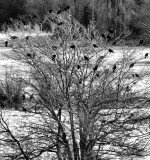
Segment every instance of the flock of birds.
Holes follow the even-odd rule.
[[[105,42],[109,42],[112,41],[112,36],[114,33],[115,32],[111,29],[109,29],[107,34],[102,33],[101,36]],[[68,11],[70,8],[70,6],[67,6],[63,9],[65,10],[58,10],[56,14],[58,15],[62,13],[63,12]],[[99,74],[95,71],[97,71],[99,66],[97,65],[95,65],[93,69],[93,71],[98,78],[99,76]],[[26,56],[30,58],[35,58],[35,55],[33,55],[29,53],[28,52]],[[116,71],[117,67],[116,63],[112,68],[112,72],[114,73]],[[89,61],[91,59],[86,55],[84,55],[84,59],[85,61]],[[56,61],[56,57],[57,58],[55,54],[53,54],[51,58],[53,60],[51,61]],[[76,49],[76,47],[73,43],[71,46],[70,44],[70,48],[74,50]],[[136,73],[132,74],[133,77],[140,78],[140,76]],[[11,36],[10,39],[13,40],[18,39],[18,37],[16,36]],[[144,40],[140,40],[138,44],[139,46],[143,44],[144,42]],[[135,63],[131,63],[129,67],[129,69],[134,67]],[[78,70],[82,68],[81,67],[78,63],[76,66],[76,67]],[[5,41],[5,47],[8,47],[9,44],[8,41]],[[24,93],[22,96],[23,101],[26,100],[26,97]],[[110,53],[114,53],[114,51],[113,50],[109,48],[108,51]],[[99,46],[95,44],[92,44],[94,48],[98,48]],[[56,46],[52,46],[53,51],[54,50],[57,50],[57,47]],[[27,112],[27,109],[24,107],[21,109],[25,112]],[[147,52],[144,57],[145,57],[145,59],[147,58],[149,54]],[[29,99],[30,100],[34,98],[32,93]],[[25,39],[28,40],[30,39],[30,36],[26,36]],[[59,23],[56,24],[58,25],[63,25],[63,22],[59,22]],[[116,45],[117,43],[116,39],[113,43],[113,45]],[[49,9],[49,14],[50,14],[54,11],[50,10]],[[126,91],[129,90],[129,86],[127,86],[126,89]],[[83,83],[81,82],[83,81],[79,81],[79,84]],[[92,32],[91,34],[92,38],[94,35],[92,36]],[[101,56],[101,57],[105,58],[102,56]]]

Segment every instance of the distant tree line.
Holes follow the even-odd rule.
[[[30,21],[31,17],[37,16],[42,17],[51,9],[55,11],[62,9],[68,4],[71,8],[71,12],[74,17],[82,24],[87,27],[92,21],[100,32],[104,32],[110,29],[114,29],[114,37],[118,37],[121,33],[125,33],[131,31],[132,31],[131,37],[136,39],[144,36],[149,39],[148,35],[149,31],[150,21],[149,22],[150,15],[149,11],[150,5],[150,1],[146,0],[132,0],[134,1],[126,0],[54,0],[6,0],[0,0],[0,25],[7,24],[11,24],[11,19],[22,19],[22,20],[26,19]]]

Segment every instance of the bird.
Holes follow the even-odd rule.
[[[85,56],[84,55],[84,59],[87,61],[89,61],[89,57]]]
[[[70,6],[66,6],[64,9],[64,11],[66,11],[70,9]]]
[[[91,40],[95,39],[94,38],[94,34],[95,33],[91,32]]]
[[[135,77],[140,78],[140,77],[136,72]]]
[[[131,91],[130,90],[129,86],[127,86],[126,89],[127,92]]]
[[[111,49],[107,50],[111,53],[113,53],[115,52]]]
[[[135,74],[132,74],[132,77],[135,77]]]
[[[13,39],[17,39],[19,37],[15,36],[12,36],[9,38]]]
[[[82,84],[82,80],[78,80],[80,81],[77,83]]]
[[[135,63],[131,63],[133,64],[130,64],[129,69],[134,67]]]
[[[32,93],[30,96],[30,100],[32,100],[34,98]]]
[[[113,71],[114,73],[117,67],[115,64],[113,67]]]
[[[107,42],[110,42],[111,40],[111,36],[109,35],[107,35]]]
[[[26,36],[26,40],[29,40],[29,36]]]
[[[117,41],[116,39],[112,44],[112,45],[116,45]]]
[[[95,48],[97,48],[99,47],[95,44],[93,44],[94,49]]]
[[[74,44],[70,46],[71,49],[75,49],[75,45]]]
[[[57,15],[61,14],[61,12],[63,11],[59,10],[57,11]]]
[[[148,53],[145,54],[145,60],[148,56]]]
[[[56,57],[55,53],[53,56],[52,54],[52,60],[55,61]]]
[[[139,43],[139,45],[142,45],[144,41],[145,40],[140,40]]]
[[[114,33],[112,29],[109,29],[108,32],[112,34]]]
[[[98,74],[97,72],[96,77],[99,77],[99,73]]]
[[[49,11],[49,13],[52,13],[53,12],[51,8]]]
[[[26,99],[25,94],[22,95],[22,96],[23,101],[24,100]]]
[[[22,109],[26,114],[27,110],[27,109],[23,107]]]
[[[60,22],[56,24],[59,25],[59,26],[64,24],[62,23],[64,22]]]
[[[27,53],[27,57],[32,58],[31,54],[29,53]]]
[[[98,69],[98,65],[94,65],[96,66],[93,68],[94,74],[97,69]]]
[[[105,34],[101,33],[103,34],[101,34],[102,38],[106,39]]]
[[[77,65],[77,69],[80,69],[82,67],[79,65]]]
[[[5,47],[8,47],[8,41],[5,41]]]

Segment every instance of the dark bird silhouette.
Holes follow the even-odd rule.
[[[53,51],[54,50],[57,50],[57,46],[52,46]]]
[[[53,56],[52,54],[52,60],[55,61],[56,57],[55,53]]]
[[[130,64],[129,69],[134,67],[135,63],[131,63],[133,64]]]
[[[27,110],[27,109],[23,107],[22,109],[26,114]]]
[[[64,9],[64,11],[66,11],[70,9],[70,6],[66,6]]]
[[[52,13],[53,12],[51,8],[49,11],[49,13]]]
[[[107,42],[110,42],[111,40],[111,36],[109,35],[107,35]]]
[[[135,76],[135,74],[132,74],[133,79]]]
[[[32,58],[32,55],[29,53],[27,53],[27,57]]]
[[[148,56],[148,53],[145,54],[145,60]]]
[[[94,34],[95,33],[91,32],[91,40],[95,39],[94,38]]]
[[[32,95],[34,94],[30,95],[30,100],[31,100],[35,97]]]
[[[94,74],[95,72],[98,68],[98,65],[97,65],[93,68]]]
[[[95,44],[93,44],[94,49],[95,48],[97,48],[99,47]]]
[[[60,26],[64,24],[63,22],[59,22],[59,23],[56,24]]]
[[[101,33],[103,34],[101,34],[102,38],[106,39],[105,34]]]
[[[79,65],[77,65],[77,69],[80,69],[82,67]]]
[[[139,43],[139,45],[142,45],[144,41],[145,40],[140,40]]]
[[[26,36],[26,40],[29,40],[29,36]]]
[[[109,29],[108,32],[112,34],[114,33],[112,29]]]
[[[23,101],[24,100],[26,99],[26,98],[24,94],[22,96]]]
[[[117,41],[116,39],[112,44],[112,45],[116,45]]]
[[[78,80],[80,81],[77,83],[82,84],[82,80]]]
[[[111,53],[113,53],[115,52],[111,49],[107,50]]]
[[[5,41],[5,47],[8,47],[8,41]]]
[[[75,49],[75,45],[74,44],[70,46],[71,49]]]
[[[113,67],[113,71],[114,73],[117,67],[115,64]]]
[[[89,57],[85,56],[84,55],[84,59],[87,61],[89,61]]]
[[[96,77],[99,77],[100,76],[98,72],[96,75]]]
[[[15,36],[12,36],[9,38],[13,39],[17,39],[19,37]]]
[[[135,77],[140,78],[140,77],[136,72]]]
[[[63,11],[59,10],[57,11],[57,15],[61,14],[61,12]]]
[[[127,93],[128,92],[130,91],[130,87],[128,85],[126,88]]]

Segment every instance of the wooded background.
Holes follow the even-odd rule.
[[[1,31],[4,24],[11,24],[11,18],[16,19],[23,20],[27,19],[30,21],[34,16],[38,16],[43,17],[51,8],[53,11],[57,11],[63,8],[68,5],[71,7],[71,12],[74,17],[82,24],[87,27],[90,21],[94,22],[98,30],[102,33],[109,29],[113,29],[115,31],[115,35],[118,36],[123,32],[124,34],[132,30],[132,34],[127,38],[132,39],[136,39],[143,38],[149,40],[150,17],[150,0],[0,0],[0,19]]]

